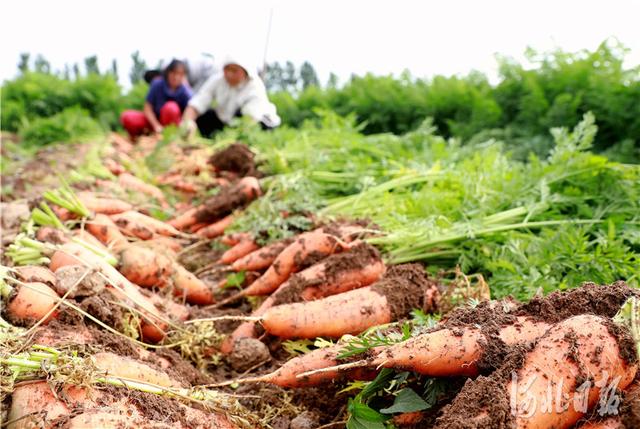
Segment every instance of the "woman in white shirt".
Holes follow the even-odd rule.
[[[271,129],[280,125],[281,121],[277,114],[275,105],[269,101],[264,83],[251,69],[246,62],[242,62],[232,58],[227,58],[223,65],[223,74],[211,76],[202,86],[191,99],[183,115],[183,125],[190,130],[195,130],[196,125],[203,136],[208,137],[231,122],[234,117],[247,116],[259,123],[265,129]]]

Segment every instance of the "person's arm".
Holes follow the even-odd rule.
[[[156,116],[152,106],[150,102],[146,101],[144,105],[143,111],[145,116],[151,125],[154,132],[158,133],[162,132],[163,128]]]
[[[255,121],[260,123],[267,128],[273,128],[279,126],[281,122],[281,120],[277,113],[275,105],[269,101],[265,88],[257,82],[255,82],[252,87],[250,93],[242,105],[241,110],[242,115],[251,117]]]
[[[191,105],[187,105],[187,106],[183,113],[183,121],[195,121],[195,120],[200,114],[201,113],[196,110],[196,108]]]

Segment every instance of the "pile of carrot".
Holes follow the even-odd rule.
[[[490,329],[482,323],[453,324],[445,316],[435,327],[404,339],[377,343],[361,354],[345,355],[359,335],[378,329],[396,333],[414,310],[437,314],[442,297],[437,279],[426,274],[423,266],[412,264],[387,266],[377,249],[366,243],[364,227],[342,221],[264,245],[252,231],[227,233],[242,209],[262,194],[260,182],[247,171],[227,172],[214,178],[220,192],[197,204],[187,201],[171,220],[156,219],[149,208],[87,189],[76,192],[78,201],[91,213],[79,215],[62,203],[50,207],[65,224],[44,225],[36,231],[47,264],[11,267],[0,283],[4,317],[12,324],[40,329],[35,337],[42,346],[57,347],[62,334],[49,329],[56,319],[62,320],[76,310],[103,328],[136,337],[136,341],[170,348],[190,340],[171,341],[200,324],[225,320],[236,322],[207,353],[230,359],[247,343],[274,350],[283,340],[308,341],[321,337],[335,342],[282,362],[275,371],[228,380],[218,384],[269,383],[285,388],[305,388],[345,380],[370,380],[385,367],[423,377],[462,377],[468,380],[460,392],[439,412],[435,428],[488,428],[492,427],[539,428],[623,428],[623,418],[617,415],[584,422],[595,407],[603,387],[594,386],[583,410],[574,407],[548,412],[529,408],[532,401],[541,404],[548,396],[548,380],[554,380],[562,397],[573,397],[585,379],[616,378],[619,391],[634,392],[638,366],[635,350],[629,348],[629,330],[604,314],[575,314],[560,320],[549,321],[516,311],[492,324]],[[90,392],[90,387],[63,385],[64,401],[43,381],[16,386],[12,394],[9,427],[54,426],[64,420],[69,427],[144,427],[158,423],[144,414],[134,402],[102,392]],[[93,354],[92,364],[106,375],[170,389],[191,387],[169,376],[170,361],[136,345],[134,357],[102,352]],[[188,180],[174,170],[150,184],[127,170],[135,149],[114,135],[115,157],[105,159],[105,166],[116,178],[108,182],[143,197],[150,197],[167,210],[166,184],[194,196]],[[220,275],[213,280],[184,268],[182,254],[211,241],[227,247],[208,263],[206,272]],[[111,326],[82,301],[93,295],[126,312],[135,325],[133,334],[122,326]],[[194,420],[209,421],[209,427],[231,428],[236,427],[220,415],[181,405],[180,409]],[[80,324],[67,334],[68,343],[87,345],[96,339]],[[498,345],[502,349],[496,366],[488,368],[484,362]],[[410,412],[394,421],[420,421],[420,412]],[[213,157],[211,175],[220,173],[220,159]],[[88,291],[89,277],[99,280],[103,286]],[[511,398],[516,411],[504,413],[502,405]],[[190,171],[195,177],[208,167],[201,162]],[[84,290],[79,296],[71,291],[82,283]],[[63,276],[73,274],[75,280],[62,282]]]

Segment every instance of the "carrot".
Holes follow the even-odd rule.
[[[79,229],[72,232],[73,236],[81,240],[81,241],[90,245],[97,249],[99,249],[107,253],[109,250],[103,243],[90,233],[86,230],[82,229]]]
[[[15,321],[28,322],[36,322],[44,318],[55,306],[58,301],[58,295],[52,288],[41,282],[29,282],[16,286],[12,291],[8,288],[3,288],[0,292],[7,298],[6,309],[9,316]],[[55,317],[56,313],[55,311],[44,320],[45,323]]]
[[[18,385],[13,389],[11,405],[7,420],[13,423],[7,426],[10,429],[29,429],[38,427],[49,428],[52,425],[44,425],[45,421],[52,421],[59,417],[70,414],[70,410],[63,400],[57,398],[47,382],[43,381],[34,383]]]
[[[219,262],[223,264],[230,264],[242,257],[245,256],[258,249],[259,247],[253,239],[246,239],[241,241],[223,253],[223,254],[220,258]]]
[[[164,372],[153,368],[146,364],[131,358],[120,356],[110,352],[100,352],[91,357],[98,369],[105,371],[111,376],[125,378],[153,384],[164,387],[181,387],[180,383],[169,376]]]
[[[449,427],[452,420],[458,418],[464,406],[462,397],[469,401],[469,395],[478,401],[481,411],[476,415],[467,416],[469,422],[476,427],[495,419],[503,420],[503,416],[492,415],[490,404],[495,397],[512,395],[512,404],[516,405],[513,427],[522,428],[570,428],[585,415],[586,411],[576,407],[574,401],[570,401],[564,410],[561,402],[547,408],[541,406],[547,397],[549,389],[553,390],[554,397],[574,399],[580,386],[585,379],[594,380],[585,399],[589,409],[596,404],[603,387],[596,382],[606,380],[607,388],[613,379],[617,381],[616,387],[623,390],[632,383],[637,371],[635,351],[622,350],[616,334],[611,330],[611,320],[596,315],[578,315],[565,320],[550,328],[546,334],[540,338],[533,349],[525,354],[524,359],[514,373],[507,367],[504,371],[498,370],[488,377],[479,379],[474,383],[467,383],[460,394],[437,421],[436,427],[441,428]],[[487,386],[492,394],[483,393],[484,400],[473,390]]]
[[[65,243],[69,241],[64,232],[58,229],[51,227],[40,227],[36,233],[36,238],[40,241],[55,244],[61,244]]]
[[[602,420],[594,421],[588,421],[581,425],[577,426],[577,429],[625,429],[625,424],[624,426],[620,417],[614,416],[616,417],[610,417],[606,419]]]
[[[50,286],[55,285],[56,281],[56,277],[54,273],[46,267],[40,266],[16,266],[18,267],[13,267],[13,269],[19,279],[25,282],[38,282],[46,284]]]
[[[185,226],[200,222],[205,222],[210,223],[221,219],[226,216],[231,214],[234,210],[245,206],[259,196],[261,192],[258,180],[254,177],[244,177],[233,185],[221,188],[220,192],[206,200],[193,214],[193,218],[185,220],[189,223]]]
[[[140,286],[149,287],[162,287],[166,285],[173,270],[172,265],[172,260],[164,254],[156,251],[146,246],[132,244],[125,248],[121,254],[119,271],[130,281]]]
[[[102,214],[98,214],[94,216],[93,220],[87,222],[86,225],[87,230],[102,243],[117,252],[125,248],[129,244],[125,236],[120,231],[117,225],[106,215]]]
[[[233,234],[228,234],[223,236],[220,238],[220,242],[228,246],[233,246],[237,244],[241,241],[245,239],[249,239],[253,237],[250,234],[246,233],[231,233]]]
[[[232,269],[236,271],[257,271],[267,269],[274,262],[277,257],[293,240],[285,239],[273,243],[256,250],[246,255],[232,263]]]
[[[118,182],[123,188],[143,193],[148,195],[158,200],[161,204],[166,205],[166,200],[164,195],[160,189],[153,185],[149,184],[138,178],[134,176],[129,173],[123,172],[118,177]]]
[[[133,209],[133,206],[129,203],[118,199],[98,197],[90,192],[79,192],[77,195],[81,202],[92,212],[110,215],[125,212]]]
[[[281,252],[268,270],[258,279],[246,289],[242,291],[244,296],[266,295],[276,290],[278,286],[288,279],[291,274],[303,267],[305,260],[311,256],[316,258],[320,256],[327,256],[348,249],[349,245],[341,241],[335,237],[321,232],[311,232],[301,234],[296,240]]]
[[[157,236],[149,240],[143,242],[145,246],[161,251],[168,252],[172,255],[182,250],[182,244],[175,239],[170,237],[162,236]]]
[[[126,170],[120,163],[119,163],[114,160],[109,158],[105,158],[103,162],[104,165],[111,173],[115,175],[119,175],[127,171]]]
[[[199,279],[193,274],[177,263],[174,263],[172,280],[175,288],[175,294],[178,296],[184,296],[187,302],[200,305],[208,305],[215,302],[212,290],[203,281]]]
[[[226,228],[227,228],[233,223],[234,219],[233,215],[228,215],[222,219],[201,229],[197,231],[197,235],[206,238],[214,238],[219,236],[223,234]]]
[[[200,207],[195,207],[189,209],[183,213],[172,219],[167,222],[170,225],[177,229],[182,230],[186,229],[186,228],[197,223],[195,216],[197,212],[202,208]]]
[[[154,233],[165,236],[177,236],[181,234],[176,228],[164,222],[135,211],[129,211],[110,216],[111,218],[120,228],[127,227],[127,225],[141,225],[152,232],[152,236]],[[146,238],[140,237],[140,238],[144,239]]]
[[[110,141],[113,146],[119,153],[123,153],[125,154],[130,153],[133,149],[134,145],[122,136],[114,132],[109,135]]]
[[[369,245],[363,243],[344,253],[330,256],[322,261],[292,276],[288,281],[284,283],[251,314],[252,317],[260,317],[270,308],[274,306],[299,301],[308,301],[344,292],[369,285],[379,280],[384,273],[385,267],[377,250]],[[255,322],[247,321],[238,326],[225,340],[220,348],[223,353],[230,353],[233,349],[234,342],[241,338],[256,337]]]
[[[190,233],[195,233],[197,232],[208,225],[209,224],[205,222],[201,222],[190,226],[188,229]]]
[[[373,326],[388,323],[405,316],[414,308],[420,308],[428,312],[434,311],[434,303],[428,299],[430,292],[437,289],[437,285],[429,281],[424,274],[424,270],[418,264],[408,264],[394,267],[385,278],[373,285],[326,297],[315,301],[278,305],[266,311],[261,319],[262,325],[268,333],[284,338],[313,338],[321,336],[339,337],[345,334],[357,334]]]

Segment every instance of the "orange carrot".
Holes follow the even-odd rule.
[[[91,221],[87,221],[86,226],[88,231],[101,242],[105,245],[117,252],[125,248],[129,244],[125,236],[120,231],[117,225],[107,215],[101,214],[97,214]]]
[[[592,421],[588,421],[581,425],[577,426],[577,429],[625,429],[626,427],[622,422],[621,418],[617,416],[613,417],[610,417],[603,420]]]
[[[225,264],[230,264],[248,254],[258,249],[259,247],[253,239],[246,239],[241,241],[223,253],[220,259],[220,263]]]
[[[92,212],[110,215],[125,212],[133,209],[132,205],[124,201],[113,198],[96,197],[93,193],[84,191],[86,192],[78,192],[77,195],[81,202]]]
[[[512,402],[516,407],[513,426],[519,428],[551,428],[566,429],[574,426],[588,411],[575,406],[575,401],[568,401],[568,407],[562,407],[564,401],[548,408],[541,406],[548,397],[548,392],[552,387],[554,398],[574,398],[585,376],[594,381],[585,398],[587,409],[593,407],[598,401],[603,388],[608,386],[611,380],[617,380],[616,387],[623,390],[630,385],[637,373],[637,365],[635,353],[631,351],[633,358],[627,357],[629,350],[623,350],[616,336],[610,328],[611,320],[598,316],[585,314],[569,318],[551,327],[548,331],[524,357],[524,361],[513,375],[510,369],[504,372],[498,370],[487,377],[465,385],[461,393],[446,410],[436,423],[436,428],[446,428],[461,415],[461,410],[466,409],[461,398],[468,402],[466,391],[485,386],[498,397],[512,395]],[[471,422],[485,422],[503,418],[493,414],[489,404],[495,397],[484,392],[486,399],[476,396],[480,410],[478,414],[465,416]],[[606,379],[606,386],[597,383]]]
[[[50,270],[45,267],[41,266],[18,266],[13,268],[17,277],[21,280],[25,282],[38,282],[46,284],[50,286],[55,285],[56,281],[56,277],[54,273]]]
[[[196,223],[197,223],[196,217],[196,213],[202,208],[200,207],[195,207],[189,209],[183,213],[172,219],[166,222],[170,225],[179,230],[183,230]]]
[[[90,233],[86,230],[82,229],[77,229],[79,230],[74,230],[72,234],[76,238],[81,240],[81,241],[105,252],[108,252],[109,250],[103,243]]]
[[[244,296],[266,295],[276,290],[278,286],[288,279],[291,274],[299,270],[310,256],[316,258],[320,256],[326,256],[348,249],[349,245],[343,242],[331,235],[320,232],[311,232],[302,234],[291,244],[280,253],[274,262],[264,275],[242,292]]]
[[[168,284],[170,276],[172,272],[172,260],[164,254],[156,251],[146,246],[132,244],[125,248],[121,254],[119,271],[130,281],[140,286],[149,287],[162,287]]]
[[[55,244],[61,244],[65,243],[69,241],[64,232],[58,229],[50,227],[45,227],[38,228],[36,235],[37,240],[44,242]]]
[[[200,305],[208,305],[215,302],[211,288],[193,274],[177,263],[174,263],[173,268],[173,274],[172,278],[175,289],[176,296],[184,296],[187,302]]]
[[[103,161],[104,166],[113,174],[115,175],[119,175],[127,171],[126,170],[120,163],[119,163],[109,158],[105,158]]]
[[[201,229],[197,231],[197,235],[206,238],[214,238],[220,236],[224,233],[225,229],[229,227],[233,223],[234,219],[233,215],[228,215],[222,219]]]
[[[134,176],[128,173],[124,172],[118,176],[118,181],[121,186],[126,189],[143,193],[148,195],[154,198],[164,205],[166,205],[166,200],[164,195],[160,189],[153,185],[149,184]]]
[[[259,271],[267,268],[274,262],[277,257],[292,241],[291,239],[285,239],[273,243],[256,250],[233,262],[232,269],[236,271]]]
[[[195,233],[197,232],[208,225],[209,224],[205,222],[201,222],[190,226],[188,229],[190,233]]]
[[[135,211],[129,211],[111,216],[111,219],[121,228],[128,228],[128,225],[141,225],[145,227],[153,233],[154,233],[166,236],[177,236],[181,234],[177,229],[167,223]]]
[[[41,282],[29,282],[14,287],[12,293],[6,293],[3,289],[3,295],[7,295],[6,311],[13,320],[24,322],[36,322],[44,318],[55,306],[58,301],[58,296],[52,288]],[[56,313],[55,311],[44,320],[45,323],[55,317]]]
[[[247,239],[251,239],[251,234],[245,233],[233,233],[231,234],[227,234],[223,236],[220,238],[220,242],[228,246],[233,246],[237,244],[241,241]]]

